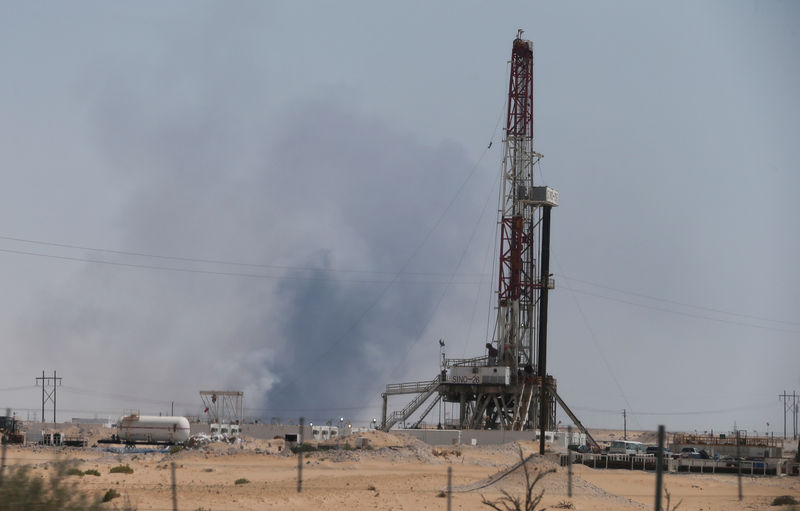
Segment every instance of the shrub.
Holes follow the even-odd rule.
[[[179,445],[174,445],[169,448],[169,454],[175,454],[183,450],[183,446]]]
[[[248,479],[244,478],[240,478],[236,480],[234,484],[236,485],[247,484],[251,482]]]
[[[771,506],[793,505],[800,504],[800,501],[791,496],[787,495],[783,495],[775,498],[772,502]]]
[[[84,470],[84,475],[90,475],[97,476],[99,477],[101,475],[99,471],[95,469],[89,469],[85,471]]]
[[[77,511],[98,511],[102,509],[99,504],[100,498],[78,490],[76,481],[66,482],[67,474],[71,467],[65,461],[53,465],[48,478],[42,478],[32,472],[30,467],[23,466],[5,467],[3,483],[0,487],[0,511],[17,510],[58,511],[64,510]]]
[[[120,493],[118,492],[114,489],[107,490],[107,491],[102,499],[102,502],[108,502],[116,498],[120,497]]]
[[[522,511],[534,511],[543,498],[544,489],[537,494],[533,491],[544,476],[557,471],[552,469],[537,472],[536,476],[532,478],[532,474],[528,467],[528,462],[529,458],[524,457],[522,449],[520,447],[518,453],[520,461],[520,465],[523,470],[525,481],[523,497],[513,495],[504,489],[500,490],[502,497],[493,501],[488,500],[485,496],[481,495],[481,503],[497,511],[509,510]]]
[[[332,447],[322,446],[316,446],[306,443],[295,445],[290,447],[291,452],[295,454],[302,452],[304,453],[309,452],[315,452],[323,450],[328,450]]]
[[[110,469],[110,473],[120,473],[131,474],[134,472],[133,468],[132,468],[126,464],[127,465],[120,465],[113,467]]]
[[[65,473],[66,476],[78,476],[83,477],[84,473],[84,472],[77,468],[73,467],[68,469]]]
[[[666,505],[664,508],[665,511],[676,511],[679,506],[682,502],[682,500],[680,501],[672,507],[670,507],[671,495],[668,490],[666,486],[664,486],[664,496],[666,499]]]

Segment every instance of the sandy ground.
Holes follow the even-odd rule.
[[[267,454],[266,441],[246,441],[241,445],[213,444],[197,449],[186,449],[177,453],[113,453],[94,448],[8,447],[7,456],[8,465],[31,465],[35,474],[46,477],[55,461],[67,459],[83,470],[95,468],[101,476],[72,476],[80,488],[99,494],[113,487],[124,496],[106,505],[110,510],[127,498],[139,510],[172,510],[171,464],[176,463],[178,509],[184,510],[301,510],[316,509],[359,510],[363,509],[400,510],[446,509],[447,502],[441,491],[447,485],[447,469],[452,467],[452,510],[489,510],[481,501],[482,497],[497,499],[502,488],[514,495],[523,495],[523,475],[517,471],[488,486],[468,491],[518,461],[519,446],[528,455],[538,447],[532,443],[515,443],[498,446],[452,446],[432,447],[405,436],[371,433],[373,450],[343,450],[304,454],[302,492],[297,492],[298,456],[287,454]],[[571,503],[577,510],[633,510],[654,508],[655,474],[638,471],[593,469],[581,466],[574,467],[573,497],[567,497],[567,468],[557,467],[554,457],[537,457],[529,464],[534,471],[556,469],[538,487],[546,492],[539,508],[557,509],[560,504]],[[664,484],[671,494],[673,504],[681,500],[680,510],[716,511],[742,509],[781,509],[770,506],[772,499],[780,495],[790,495],[800,498],[800,480],[796,477],[743,477],[744,500],[739,503],[736,475],[666,474]],[[133,474],[111,474],[110,467],[126,463],[135,470]],[[240,478],[248,479],[247,484],[234,484]]]

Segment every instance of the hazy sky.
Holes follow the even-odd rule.
[[[192,2],[4,2],[0,8],[0,153],[2,157],[0,197],[0,404],[32,418],[42,401],[33,379],[44,370],[64,377],[58,396],[60,421],[76,416],[114,416],[131,409],[201,414],[200,389],[241,389],[250,415],[322,421],[342,415],[358,424],[379,416],[384,384],[435,377],[441,337],[449,357],[480,356],[491,330],[496,274],[495,230],[508,59],[518,27],[535,43],[535,149],[545,154],[536,179],[561,191],[561,204],[553,213],[552,247],[557,289],[551,293],[548,366],[563,397],[591,427],[622,427],[621,409],[629,410],[629,428],[702,429],[783,430],[783,410],[778,393],[800,389],[800,217],[797,151],[800,127],[800,4],[793,2],[398,2]]]

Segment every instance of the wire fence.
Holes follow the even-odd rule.
[[[100,493],[111,485],[134,494],[139,490],[162,496],[165,506],[171,498],[171,507],[144,507],[154,511],[196,511],[203,508],[196,504],[180,506],[179,497],[184,496],[191,502],[198,502],[205,490],[209,493],[223,491],[230,494],[239,481],[199,480],[195,480],[197,474],[188,472],[184,481],[180,481],[182,465],[170,460],[169,464],[159,463],[158,468],[170,468],[155,480],[126,482],[122,480],[93,480],[88,476],[81,478],[79,488],[88,493]],[[251,485],[257,488],[286,495],[296,491],[299,495],[303,492],[327,493],[345,490],[340,481],[333,481],[326,476],[316,479],[303,473],[305,454],[303,449],[297,449],[296,481],[290,477],[291,471],[282,470],[279,480],[261,481]],[[3,441],[0,462],[0,511],[15,509],[15,503],[8,497],[19,493],[19,488],[11,489],[6,485],[19,484],[19,479],[13,476],[22,467],[46,467],[53,464],[52,458],[37,456],[20,456],[18,450],[8,457],[7,444]],[[669,493],[665,490],[664,473],[667,466],[665,455],[665,426],[659,426],[653,493],[655,511],[672,511]],[[524,473],[524,483],[516,479],[513,484],[522,486],[518,491],[521,501],[537,494],[532,489],[528,463],[537,455],[525,458],[519,449],[520,462],[505,469],[503,477],[515,471],[519,474]],[[454,466],[449,463],[442,475],[441,482],[446,482],[437,496],[442,497],[441,506],[451,511],[455,494],[464,492],[463,487],[453,488]],[[566,477],[567,498],[573,498],[573,461],[580,459],[577,453],[568,451],[565,465],[567,470],[549,477]],[[214,459],[207,464],[215,469],[228,468],[248,469],[263,468],[265,464],[253,463],[221,463]],[[421,490],[412,487],[386,488],[386,494],[404,496],[419,494]],[[499,489],[500,495],[494,501],[481,496],[482,500],[480,504],[497,509],[503,499],[512,494]],[[737,496],[739,501],[743,501],[742,471],[740,463],[737,475]],[[363,488],[349,487],[346,492],[370,491],[377,492],[373,485]],[[303,445],[303,431],[304,419],[300,418],[298,429],[299,444]],[[213,506],[215,511],[235,511],[242,508]],[[57,476],[58,470],[50,470],[50,479]],[[202,464],[195,461],[192,466],[195,470]],[[495,481],[480,487],[492,487]],[[42,511],[49,511],[50,507],[42,507]],[[30,509],[40,509],[36,505]],[[345,474],[344,479],[350,478]]]

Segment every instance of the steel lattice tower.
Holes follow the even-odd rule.
[[[534,77],[533,42],[522,39],[521,29],[512,43],[502,170],[502,195],[499,210],[500,244],[497,298],[497,323],[491,342],[486,344],[488,355],[465,359],[443,359],[441,373],[432,380],[387,385],[383,398],[381,428],[385,431],[423,409],[411,427],[416,429],[439,400],[459,404],[459,417],[438,427],[462,429],[539,430],[540,453],[545,451],[546,434],[555,430],[556,402],[569,415],[595,449],[599,449],[595,441],[557,393],[555,378],[546,373],[548,293],[554,286],[549,267],[551,210],[558,205],[558,191],[545,186],[534,186],[534,167],[543,156],[534,150]],[[401,410],[388,414],[387,400],[390,395],[417,394],[415,398]]]
[[[496,340],[500,361],[512,367],[512,372],[516,372],[520,366],[534,365],[535,293],[538,282],[535,265],[535,207],[530,200],[534,182],[534,166],[542,156],[533,150],[533,42],[522,40],[520,30],[518,36],[513,42],[509,82],[506,131],[504,146],[501,232],[499,266],[497,333]]]

